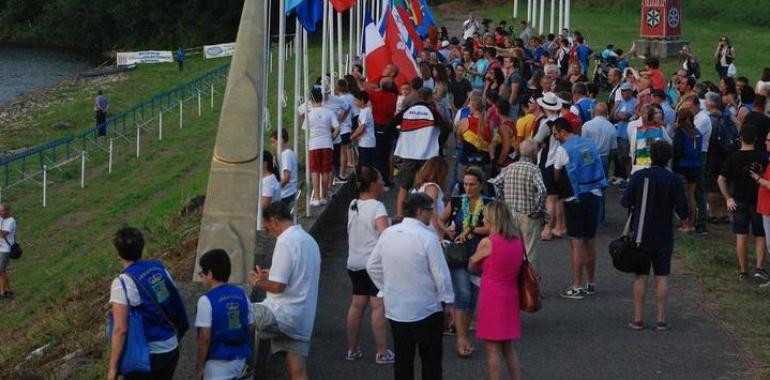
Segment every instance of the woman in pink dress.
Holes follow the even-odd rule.
[[[500,358],[502,354],[511,379],[519,379],[518,360],[513,342],[521,337],[518,277],[524,254],[524,244],[517,234],[517,230],[510,211],[503,202],[490,202],[484,209],[485,225],[489,226],[490,236],[481,241],[474,255],[470,258],[469,271],[474,272],[481,271],[481,284],[478,297],[477,324],[477,337],[484,341],[490,379],[499,379],[501,374]]]

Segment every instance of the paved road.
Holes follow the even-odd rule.
[[[613,207],[608,215],[610,227],[601,231],[597,241],[599,249],[597,294],[583,301],[567,300],[558,297],[558,292],[569,284],[569,258],[568,241],[561,240],[545,243],[541,256],[541,268],[545,281],[545,306],[539,313],[523,316],[522,327],[523,337],[517,345],[524,377],[536,379],[568,378],[573,379],[738,379],[751,377],[750,371],[738,360],[735,348],[700,308],[703,297],[692,274],[683,270],[681,265],[677,265],[671,279],[669,322],[672,328],[669,332],[631,331],[625,326],[632,316],[631,277],[613,270],[606,249],[609,240],[621,232],[623,217],[619,207]],[[318,311],[309,365],[311,377],[318,379],[392,379],[392,367],[373,364],[374,350],[368,323],[363,327],[362,346],[365,356],[361,361],[347,362],[343,359],[346,346],[344,325],[351,289],[345,270],[347,244],[346,237],[340,234],[324,253]],[[482,377],[486,374],[483,351],[477,352],[473,359],[460,359],[454,354],[454,337],[444,337],[444,373],[447,379]],[[655,321],[653,300],[648,298],[647,322]],[[389,192],[386,200],[389,211],[394,212],[394,194]],[[618,193],[612,188],[609,201],[617,205]]]

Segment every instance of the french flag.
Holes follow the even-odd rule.
[[[370,13],[366,11],[364,21],[364,36],[362,45],[362,49],[365,55],[365,59],[367,78],[368,82],[376,82],[387,65],[392,63],[389,50],[386,46],[382,36],[372,18]]]

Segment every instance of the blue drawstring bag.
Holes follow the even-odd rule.
[[[125,284],[122,278],[119,278],[125,294],[128,305],[127,332],[125,341],[118,368],[118,374],[143,373],[147,373],[151,372],[149,346],[144,331],[142,318],[140,313],[132,308],[129,301]],[[107,337],[111,341],[114,322],[112,314],[109,315],[107,326]]]

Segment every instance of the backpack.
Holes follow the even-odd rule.
[[[725,156],[740,149],[741,144],[738,130],[735,124],[732,120],[728,111],[724,111],[721,115],[711,116],[712,126],[712,132],[710,142],[710,144],[718,149],[718,152]]]

